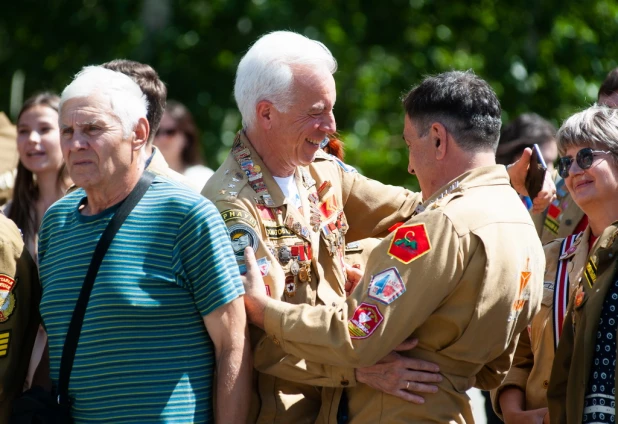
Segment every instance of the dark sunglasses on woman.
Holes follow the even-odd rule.
[[[575,160],[580,169],[584,170],[589,169],[592,165],[594,161],[594,156],[597,154],[611,154],[611,151],[594,150],[588,147],[582,149],[577,152]],[[567,178],[569,175],[569,170],[574,160],[572,157],[569,156],[565,157],[561,157],[559,160],[559,166],[558,170],[559,174],[562,178]]]

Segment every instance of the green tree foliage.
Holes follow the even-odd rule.
[[[232,97],[234,70],[243,53],[260,34],[279,29],[291,29],[326,43],[338,60],[336,118],[347,149],[347,161],[369,176],[390,183],[416,187],[415,178],[406,174],[407,152],[401,138],[403,119],[400,97],[425,75],[452,69],[472,69],[491,83],[502,101],[505,122],[522,112],[535,111],[559,125],[566,116],[595,102],[598,86],[608,71],[618,65],[618,4],[613,0],[551,0],[477,1],[387,0],[379,2],[367,0],[310,0],[300,1],[278,0],[133,0],[33,1],[5,2],[0,18],[0,110],[9,110],[12,77],[20,70],[25,76],[24,95],[47,88],[59,92],[82,66],[125,57],[151,64],[168,85],[170,97],[184,102],[192,110],[201,128],[204,155],[211,167],[218,165],[226,153],[241,122]]]

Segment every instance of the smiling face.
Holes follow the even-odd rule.
[[[17,127],[18,132],[17,143],[21,163],[29,170],[35,174],[50,172],[57,173],[61,167],[63,162],[58,124],[58,114],[53,108],[42,105],[37,105],[28,109],[22,113],[19,119]]]
[[[122,184],[134,158],[132,142],[134,132],[124,139],[120,120],[113,114],[109,99],[99,94],[95,94],[88,97],[80,97],[67,100],[62,107],[60,117],[60,126],[62,153],[70,176],[76,185],[88,189],[103,190],[107,187],[112,187]]]
[[[328,135],[336,132],[336,124],[333,112],[333,108],[336,100],[336,90],[333,75],[325,68],[308,68],[295,69],[292,90],[293,101],[287,112],[281,112],[274,107],[272,114],[272,125],[269,136],[272,140],[276,140],[280,163],[288,170],[292,170],[296,167],[310,164],[314,160],[316,152],[320,149],[320,142]]]
[[[603,206],[607,200],[614,199],[618,194],[618,167],[615,156],[611,154],[601,153],[595,153],[593,162],[590,168],[585,170],[581,169],[575,160],[573,162],[570,167],[568,176],[565,180],[566,186],[576,204],[588,215],[593,210]],[[595,150],[598,150],[593,146],[570,146],[566,152],[565,157],[575,158],[578,151],[585,147],[591,147]]]

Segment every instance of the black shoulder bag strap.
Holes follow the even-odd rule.
[[[70,406],[70,401],[68,394],[68,388],[76,350],[87,306],[94,282],[103,259],[115,235],[133,209],[147,191],[155,176],[149,172],[145,171],[136,185],[117,210],[104,231],[96,247],[82,287],[70,322],[63,349],[60,367],[57,392],[58,396],[57,400],[59,405]]]

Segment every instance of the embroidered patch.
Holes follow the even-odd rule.
[[[562,211],[560,208],[552,203],[549,207],[544,224],[545,227],[554,234],[558,234],[559,225],[558,218]]]
[[[264,226],[265,231],[266,235],[269,239],[280,239],[287,238],[296,237],[294,233],[291,230],[284,226]]]
[[[225,223],[226,222],[238,220],[248,223],[251,227],[257,227],[257,222],[253,216],[249,213],[247,211],[235,209],[229,209],[223,211],[220,213]]]
[[[248,246],[252,247],[254,251],[257,251],[258,245],[258,237],[255,231],[250,227],[244,224],[236,224],[229,227],[228,231],[230,235],[231,243],[237,260],[244,260],[244,249]]]
[[[365,303],[361,303],[354,312],[353,316],[348,322],[348,327],[349,333],[352,339],[365,339],[371,335],[383,320],[383,317],[377,306]]]
[[[10,332],[4,332],[0,333],[0,357],[3,357],[7,355],[9,347],[10,336]]]
[[[589,259],[584,270],[584,274],[589,286],[592,287],[592,286],[595,282],[597,277],[597,266],[594,261],[590,257]]]
[[[326,199],[319,205],[319,209],[323,217],[327,219],[331,217],[333,214],[337,212],[337,203],[335,195],[332,195]]]
[[[405,292],[406,288],[398,271],[395,267],[391,267],[376,274],[371,276],[368,292],[369,297],[387,305],[391,303]]]
[[[4,274],[0,274],[0,323],[8,320],[15,309],[15,296],[12,292],[16,282],[13,278],[8,275]]]
[[[402,226],[396,229],[392,240],[388,250],[388,254],[403,263],[407,264],[430,251],[431,247],[430,241],[424,224],[419,224],[408,226]]]

